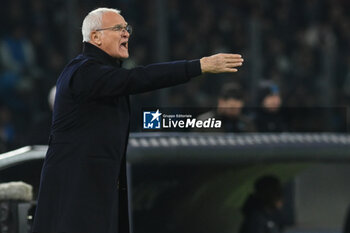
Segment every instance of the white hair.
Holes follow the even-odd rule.
[[[120,10],[115,9],[111,8],[99,8],[89,12],[89,13],[84,19],[82,26],[83,43],[84,42],[89,42],[90,40],[90,36],[91,32],[97,29],[101,28],[102,24],[102,17],[104,13],[109,12],[113,12],[119,14],[120,14]]]

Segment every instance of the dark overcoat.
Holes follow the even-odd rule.
[[[201,74],[200,60],[168,62],[130,69],[121,68],[120,62],[113,58],[103,51],[91,44],[85,42],[83,53],[79,55],[66,66],[57,81],[57,89],[49,145],[42,171],[38,202],[33,228],[33,232],[46,233],[129,233],[125,159],[129,133],[130,115],[129,94],[135,94],[184,83],[192,78]]]

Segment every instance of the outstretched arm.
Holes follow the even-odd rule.
[[[92,61],[85,63],[80,69],[71,82],[71,88],[76,95],[85,98],[98,98],[102,96],[113,96],[135,94],[172,86],[187,82],[192,78],[203,73],[214,73],[237,72],[237,68],[242,65],[243,60],[240,54],[217,54],[208,57],[204,57],[199,60],[170,62],[154,64],[143,67],[138,67],[131,69],[117,68]]]

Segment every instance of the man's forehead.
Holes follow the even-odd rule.
[[[105,12],[102,17],[102,24],[105,26],[112,26],[120,24],[127,24],[125,20],[121,15],[114,12]]]

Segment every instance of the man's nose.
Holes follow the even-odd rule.
[[[128,38],[130,37],[130,34],[127,30],[123,29],[122,34],[123,37]]]

